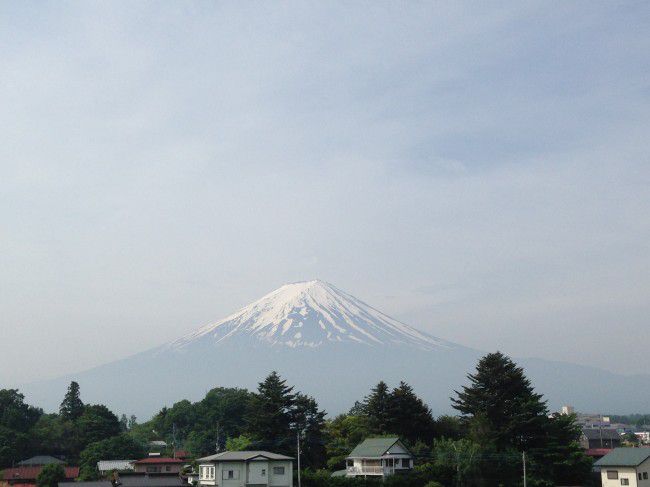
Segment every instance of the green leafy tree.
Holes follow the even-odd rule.
[[[146,452],[142,445],[127,434],[120,434],[120,435],[94,442],[88,445],[80,454],[80,478],[83,480],[93,480],[99,478],[99,473],[97,470],[97,462],[101,460],[139,459],[145,456]]]
[[[326,455],[324,431],[325,427],[325,412],[320,410],[315,399],[309,396],[298,393],[295,398],[292,412],[293,418],[293,428],[299,433],[301,445],[300,445],[302,465],[307,468],[321,468],[325,465]]]
[[[0,392],[0,467],[12,465],[16,461],[30,453],[31,438],[30,431],[37,422],[43,413],[41,409],[30,406],[24,402],[24,396],[15,389],[2,389]]]
[[[70,384],[59,409],[59,412],[62,418],[66,420],[74,421],[82,415],[84,411],[84,405],[80,398],[80,388],[78,383],[73,380]]]
[[[479,473],[481,464],[481,449],[479,445],[467,439],[454,440],[448,439],[435,440],[433,448],[434,464],[442,471],[446,471],[448,477],[453,478],[453,484],[459,486],[466,486],[477,485],[477,481],[480,477]]]
[[[294,406],[295,396],[293,392],[293,387],[287,386],[286,382],[274,370],[258,387],[258,392],[253,397],[250,404],[250,410],[247,416],[247,433],[253,440],[255,447],[264,450],[276,451],[280,453],[289,454],[295,452],[295,435],[292,431],[292,410]]]
[[[121,430],[119,421],[116,415],[103,405],[86,405],[83,412],[77,420],[75,424],[78,442],[79,451],[83,450],[89,444],[103,440],[120,434]]]
[[[226,442],[226,450],[231,451],[244,451],[249,449],[252,443],[252,439],[245,435],[241,435],[234,438],[229,438]]]
[[[349,454],[353,448],[367,437],[371,435],[371,426],[368,417],[364,415],[342,414],[327,422],[325,426],[326,430],[326,437],[327,467],[332,470],[336,470],[344,468],[345,464],[345,459]]]
[[[38,487],[58,487],[58,483],[65,480],[65,471],[62,465],[58,464],[50,464],[43,467],[42,471],[37,475],[36,483]]]

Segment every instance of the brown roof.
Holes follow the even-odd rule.
[[[166,457],[147,457],[149,458],[142,459],[133,463],[136,464],[172,464],[183,463],[183,461],[179,459],[172,458]]]
[[[43,469],[43,466],[36,466],[32,467],[24,467],[8,468],[3,471],[3,480],[7,481],[16,480],[35,480]],[[63,467],[66,475],[66,479],[76,479],[79,475],[79,467]]]

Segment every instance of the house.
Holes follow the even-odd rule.
[[[293,487],[293,458],[282,455],[264,451],[227,451],[199,459],[199,477],[198,484],[202,486],[238,487],[244,485],[251,487],[256,486]]]
[[[616,448],[595,463],[593,466],[601,468],[601,475],[602,487],[626,486],[643,487],[650,487],[650,448]]]
[[[23,466],[5,469],[2,473],[3,484],[8,485],[18,486],[18,485],[26,487],[36,485],[36,479],[45,466],[40,466]],[[64,466],[65,478],[65,482],[73,482],[79,475],[79,467],[68,467]]]
[[[16,464],[19,466],[43,466],[51,464],[59,464],[64,465],[65,463],[64,461],[58,458],[48,455],[38,455],[21,461]]]
[[[97,468],[99,472],[102,476],[109,474],[114,471],[121,472],[130,471],[134,471],[134,464],[135,460],[101,460],[97,462]]]
[[[399,473],[405,473],[413,468],[413,456],[397,437],[390,437],[388,438],[368,438],[354,448],[350,455],[346,459],[346,476],[350,477],[363,476],[378,476],[383,477]]]
[[[648,431],[639,431],[634,433],[642,444],[650,444],[650,432]]]
[[[135,473],[158,474],[174,474],[178,475],[181,471],[183,461],[179,459],[157,456],[153,456],[133,462]]]
[[[621,437],[615,429],[609,428],[583,428],[580,443],[585,450],[592,449],[598,449],[607,448],[611,449],[621,447]]]

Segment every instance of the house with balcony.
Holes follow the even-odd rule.
[[[409,472],[413,467],[413,463],[414,457],[401,441],[396,437],[390,437],[386,438],[368,438],[354,448],[354,449],[346,459],[346,476],[350,477],[365,476],[371,476],[382,477]]]
[[[199,468],[198,485],[208,487],[293,487],[293,458],[282,455],[264,451],[227,451],[206,457],[198,459]]]

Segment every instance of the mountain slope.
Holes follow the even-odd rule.
[[[169,348],[180,348],[189,347],[198,340],[210,340],[216,345],[226,340],[243,336],[255,339],[269,345],[295,347],[318,347],[334,343],[354,343],[375,346],[405,345],[423,350],[434,350],[441,347],[450,347],[450,344],[426,334],[393,319],[350,295],[323,281],[315,280],[288,284],[281,287],[219,322],[208,325],[172,343]]]
[[[394,386],[401,380],[408,381],[438,414],[451,412],[449,397],[466,382],[466,374],[474,369],[481,352],[436,338],[391,318],[350,295],[323,281],[309,281],[285,285],[224,319],[201,328],[173,342],[122,360],[54,380],[29,384],[21,387],[31,402],[55,411],[70,380],[76,380],[81,384],[84,401],[105,403],[116,411],[146,418],[162,407],[182,399],[198,400],[211,388],[219,386],[254,388],[270,371],[276,370],[299,390],[316,397],[320,405],[333,414],[347,410],[381,379]],[[630,412],[643,410],[650,401],[650,376],[622,376],[594,368],[536,359],[517,359],[540,392],[544,394],[553,409],[565,404],[571,404],[584,411]]]

